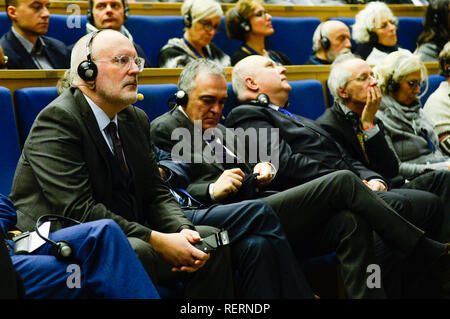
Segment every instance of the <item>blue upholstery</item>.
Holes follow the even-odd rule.
[[[144,110],[151,121],[157,117],[169,111],[168,104],[168,100],[178,91],[177,85],[173,84],[144,84],[138,86],[138,91],[144,95],[144,100],[140,101],[137,101],[134,105]]]
[[[290,105],[288,110],[292,113],[301,115],[310,119],[315,120],[325,111],[326,107],[324,95],[323,87],[320,81],[316,80],[299,80],[295,81],[289,81],[292,88],[289,98]]]
[[[157,60],[159,51],[167,42],[170,38],[183,36],[183,25],[181,16],[155,16],[131,15],[124,24],[133,36],[134,42],[140,45],[146,54],[152,66],[157,67],[158,65]]]
[[[23,147],[23,145],[28,135],[34,120],[41,110],[58,96],[56,87],[35,87],[33,88],[25,88],[16,90],[14,95],[16,110],[17,121],[19,129],[20,142]]]
[[[8,32],[11,27],[11,23],[6,13],[7,12],[0,12],[0,36],[2,36],[7,32]]]
[[[85,25],[87,21],[87,15],[71,15],[51,14],[50,18],[48,31],[46,35],[57,39],[63,42],[68,46],[76,43],[80,38],[86,34],[86,29]]]
[[[215,44],[227,54],[231,57],[235,51],[236,51],[241,47],[242,43],[242,41],[231,39],[227,36],[226,31],[225,22],[225,18],[224,15],[221,19],[221,32],[215,35],[212,41]]]
[[[429,81],[428,85],[428,89],[424,96],[421,97],[421,102],[424,106],[428,98],[439,86],[441,82],[446,80],[447,79],[443,76],[439,74],[431,74],[433,75],[429,75],[428,80]]]
[[[0,193],[7,195],[10,193],[12,183],[16,167],[20,154],[20,147],[12,99],[11,93],[9,89],[0,86],[0,130],[1,134],[0,145]]]
[[[311,17],[272,17],[272,23],[275,33],[271,36],[267,38],[267,44],[268,48],[281,51],[288,56],[294,65],[299,65],[304,64],[312,53],[312,37],[315,30],[320,23],[321,22],[319,18]]]
[[[398,43],[400,47],[410,50],[412,53],[416,48],[416,43],[418,38],[420,34],[423,30],[422,17],[398,17],[399,23],[397,33]]]

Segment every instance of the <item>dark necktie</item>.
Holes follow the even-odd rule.
[[[112,140],[113,144],[113,149],[115,157],[119,163],[120,166],[125,175],[128,176],[129,172],[128,167],[125,160],[123,152],[123,148],[117,133],[117,128],[116,124],[112,121],[111,121],[106,128]]]

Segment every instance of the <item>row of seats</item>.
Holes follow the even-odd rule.
[[[314,31],[321,21],[318,17],[272,17],[272,23],[275,30],[275,34],[267,38],[268,47],[283,52],[288,55],[294,65],[304,64],[312,53],[312,38]],[[141,46],[149,59],[152,66],[157,67],[157,58],[160,50],[170,38],[183,36],[183,25],[181,16],[155,16],[133,15],[128,18],[125,24],[132,34],[135,42]],[[70,46],[86,33],[85,25],[87,21],[86,16],[52,14],[50,17],[49,28],[47,35],[58,39]],[[421,17],[399,17],[399,24],[398,33],[399,45],[412,51],[416,49],[416,41],[423,28]],[[221,27],[223,31],[215,36],[213,42],[231,56],[241,45],[240,41],[230,39],[226,36],[224,18],[222,16]],[[3,35],[8,31],[11,25],[6,13],[2,12],[0,16],[0,31]],[[354,22],[354,18],[334,18],[342,21],[350,27]]]
[[[6,88],[0,88],[0,127],[2,139],[0,139],[0,182],[0,193],[9,194],[12,180],[21,147],[24,143],[34,120],[40,111],[53,100],[57,97],[57,91],[55,87],[34,87],[19,89],[14,92],[14,102],[10,91]],[[317,80],[298,80],[289,82],[292,87],[289,110],[294,113],[316,120],[325,110],[325,99],[323,85]],[[144,100],[135,102],[135,105],[145,111],[151,121],[169,110],[168,101],[177,91],[177,86],[173,84],[145,84],[138,87],[138,91],[144,95]],[[429,88],[426,94],[422,98],[423,105],[429,95],[438,87],[440,82],[446,80],[442,75],[429,75]],[[236,103],[236,99],[232,90],[231,83],[228,83],[228,98],[223,111],[225,118]],[[329,100],[333,99],[328,95]]]

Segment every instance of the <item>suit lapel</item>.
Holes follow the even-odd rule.
[[[33,61],[30,54],[29,54],[20,42],[16,37],[10,29],[6,37],[8,38],[15,55],[18,55],[15,60],[21,60],[20,64],[24,66],[24,68],[34,69],[38,69],[36,65]]]

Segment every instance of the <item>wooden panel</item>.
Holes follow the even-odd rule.
[[[278,5],[271,5],[267,4],[265,6],[273,16],[288,17],[310,17],[308,16],[319,17],[322,21],[332,17],[354,17],[358,11],[362,9],[364,5],[321,6]],[[129,4],[130,13],[136,15],[180,15],[181,3],[138,2]],[[86,14],[87,10],[87,1],[51,1],[51,13],[58,14],[70,14],[74,13],[73,4],[78,6],[81,14]],[[409,16],[424,17],[427,6],[402,5],[389,5],[395,16]],[[230,8],[235,4],[221,4],[225,13]],[[0,10],[4,11],[4,0],[0,0]]]

